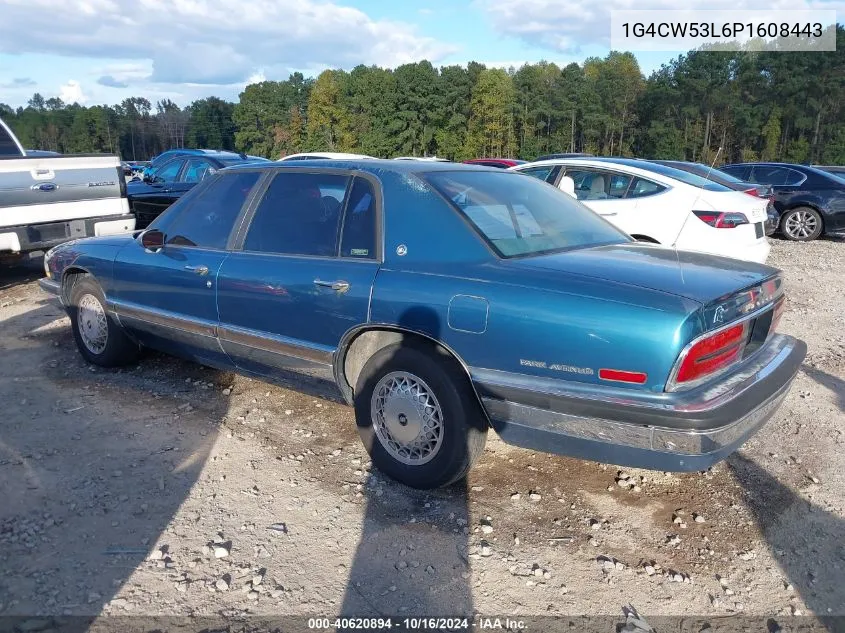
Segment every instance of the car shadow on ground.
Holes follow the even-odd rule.
[[[0,259],[0,291],[9,289],[38,279],[44,276],[42,256],[37,258],[24,259],[13,262],[4,262]]]
[[[837,405],[842,413],[845,414],[845,380],[804,363],[801,368],[801,371],[820,385],[830,390],[837,397]]]
[[[361,538],[355,553],[341,610],[343,617],[371,617],[388,616],[396,618],[417,617],[472,618],[473,607],[468,548],[469,516],[467,483],[465,479],[451,486],[433,491],[414,490],[393,482],[373,468],[364,486],[367,499]],[[416,306],[406,311],[398,322],[408,330],[423,332],[437,340],[441,330],[439,316],[431,308]]]
[[[197,480],[217,438],[221,416],[228,408],[225,396],[206,394],[193,412],[180,407],[179,399],[142,388],[140,381],[119,379],[129,370],[107,370],[88,366],[77,353],[66,323],[56,323],[66,315],[57,302],[45,300],[32,309],[1,321],[0,356],[0,399],[4,410],[0,420],[0,478],[4,499],[0,507],[0,599],[3,616],[45,616],[115,614],[131,615],[130,608],[143,608],[145,596],[137,593],[130,579],[134,573],[158,574],[172,585],[188,584],[181,572],[188,569],[188,552],[170,553],[161,538]],[[120,589],[134,598],[113,600]],[[163,549],[150,560],[158,542]]]
[[[836,620],[824,621],[830,630],[840,630],[845,599],[845,519],[813,502],[803,498],[754,461],[738,453],[728,458],[728,467],[745,490],[745,501],[754,514],[758,526],[772,554],[786,575],[785,584],[789,583],[812,613],[823,619],[831,613],[840,617]]]

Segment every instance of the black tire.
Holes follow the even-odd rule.
[[[101,288],[91,275],[82,275],[72,279],[68,293],[69,299],[68,311],[75,341],[80,352],[87,361],[93,364],[105,367],[114,367],[130,364],[137,359],[140,351],[139,346],[130,339],[119,325],[115,322],[106,309],[106,302]],[[83,338],[80,326],[80,304],[83,300],[89,303],[96,300],[103,311],[106,327],[106,338],[101,350],[90,347]],[[83,328],[87,327],[90,332],[90,326],[83,322]],[[89,314],[87,323],[92,323],[92,318]]]
[[[796,207],[785,212],[781,217],[779,228],[786,239],[793,241],[805,242],[817,239],[823,233],[823,221],[821,216],[816,210],[809,207]]]
[[[431,489],[448,485],[465,477],[473,464],[483,451],[487,436],[488,424],[464,372],[447,351],[432,345],[405,342],[392,345],[378,351],[365,363],[357,382],[354,401],[356,421],[361,438],[375,466],[390,477],[408,486],[419,489]],[[441,440],[433,456],[426,463],[414,464],[403,463],[388,450],[374,427],[373,393],[379,382],[395,372],[402,372],[422,381],[429,388],[441,410]]]

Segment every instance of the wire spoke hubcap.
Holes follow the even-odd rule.
[[[442,445],[444,432],[442,410],[438,401],[433,392],[423,380],[407,372],[391,372],[382,378],[375,387],[371,400],[371,414],[373,426],[380,443],[395,460],[408,465],[422,465],[434,458]]]
[[[105,350],[108,338],[108,326],[105,312],[98,298],[90,294],[86,294],[79,300],[77,316],[78,327],[83,343],[88,350],[94,354],[100,354]]]
[[[816,218],[812,213],[805,211],[800,211],[790,215],[786,222],[785,230],[790,236],[798,238],[804,238],[808,237],[814,233],[817,227],[817,222]]]

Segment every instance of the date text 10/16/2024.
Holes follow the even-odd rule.
[[[457,631],[474,629],[483,630],[495,630],[516,631],[525,629],[525,623],[521,620],[506,618],[490,618],[478,617],[474,619],[464,618],[431,618],[417,617],[396,619],[388,618],[308,618],[308,628],[318,630],[387,630],[394,629],[411,631],[416,630]]]

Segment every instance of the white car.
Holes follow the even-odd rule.
[[[728,188],[691,173],[643,160],[616,158],[572,158],[542,161],[515,166],[510,169],[543,179],[576,197],[592,210],[636,239],[682,249],[765,263],[771,246],[765,236],[766,201]]]
[[[327,152],[309,152],[307,153],[297,153],[282,157],[277,162],[297,160],[347,160],[370,159],[374,157],[366,155],[351,153]]]

